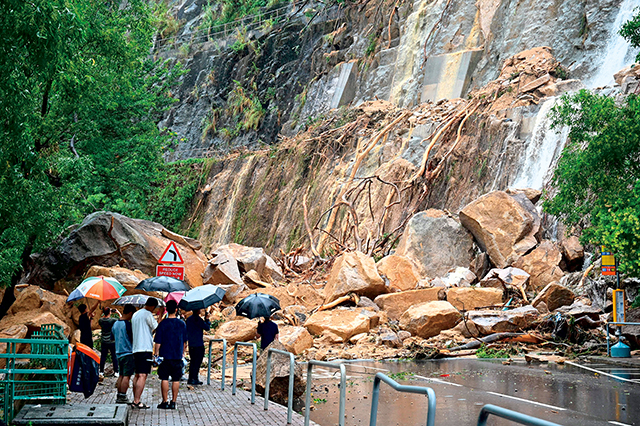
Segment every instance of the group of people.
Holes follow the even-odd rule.
[[[201,318],[201,310],[193,310],[191,316],[185,321],[177,317],[177,303],[170,299],[166,304],[166,315],[160,310],[157,320],[153,315],[158,306],[158,300],[150,297],[143,308],[138,310],[132,305],[125,305],[122,316],[118,313],[119,319],[112,317],[112,313],[117,311],[105,308],[99,322],[102,329],[100,373],[103,374],[107,354],[111,354],[114,371],[118,378],[116,383],[117,391],[116,403],[129,404],[134,408],[145,409],[151,408],[142,402],[141,398],[146,382],[154,364],[158,364],[158,376],[161,381],[162,402],[157,405],[158,409],[175,409],[181,379],[183,375],[183,357],[188,345],[190,357],[188,384],[201,385],[198,374],[204,355],[204,347],[203,332],[210,330],[210,320]],[[89,311],[86,305],[82,304],[77,307],[81,314],[79,320],[80,342],[93,348],[91,330],[91,318],[93,311]],[[133,376],[133,402],[128,401],[127,394],[131,380]],[[170,402],[168,397],[170,380],[172,393]]]

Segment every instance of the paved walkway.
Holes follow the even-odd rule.
[[[273,402],[269,402],[269,411],[264,411],[264,399],[256,394],[255,405],[250,405],[250,393],[238,388],[235,396],[231,395],[231,385],[229,380],[224,391],[220,391],[220,382],[212,380],[211,386],[204,385],[195,387],[188,387],[182,382],[178,397],[176,410],[162,410],[155,408],[161,400],[160,393],[160,382],[156,375],[150,375],[141,400],[152,408],[147,410],[130,409],[129,420],[129,426],[140,426],[185,426],[189,425],[198,426],[228,425],[257,426],[269,425],[278,426],[286,426],[287,414],[287,408]],[[106,377],[104,382],[98,385],[93,396],[87,399],[78,393],[68,393],[67,403],[84,404],[111,404],[115,403],[116,392],[115,387],[115,377]],[[304,425],[304,417],[294,412],[292,421],[292,425]],[[132,393],[130,388],[128,397],[132,401]]]

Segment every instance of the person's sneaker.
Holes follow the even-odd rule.
[[[168,409],[175,410],[176,408],[176,403],[174,401],[170,401],[168,405]]]
[[[119,377],[119,373],[118,372],[114,372],[114,377],[117,378]]]
[[[131,402],[127,399],[126,395],[124,396],[122,396],[118,395],[115,402],[117,404],[130,404]]]
[[[157,408],[160,409],[170,409],[170,403],[166,402],[168,401],[164,401],[159,404],[158,404]],[[175,408],[175,403],[174,406]]]
[[[193,384],[197,385],[203,385],[204,383],[202,381],[199,380]]]

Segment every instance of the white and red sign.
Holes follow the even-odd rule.
[[[180,280],[184,280],[184,270],[185,270],[184,266],[161,265],[157,265],[156,270],[156,276],[166,276],[175,278]]]
[[[172,240],[169,244],[158,261],[159,263],[166,264],[183,264],[184,262],[177,248],[176,244]]]

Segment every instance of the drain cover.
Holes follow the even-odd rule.
[[[105,426],[126,426],[128,423],[128,411],[129,407],[127,405],[105,404],[69,404],[67,405],[25,405],[14,420],[12,424],[17,425],[70,425]]]

